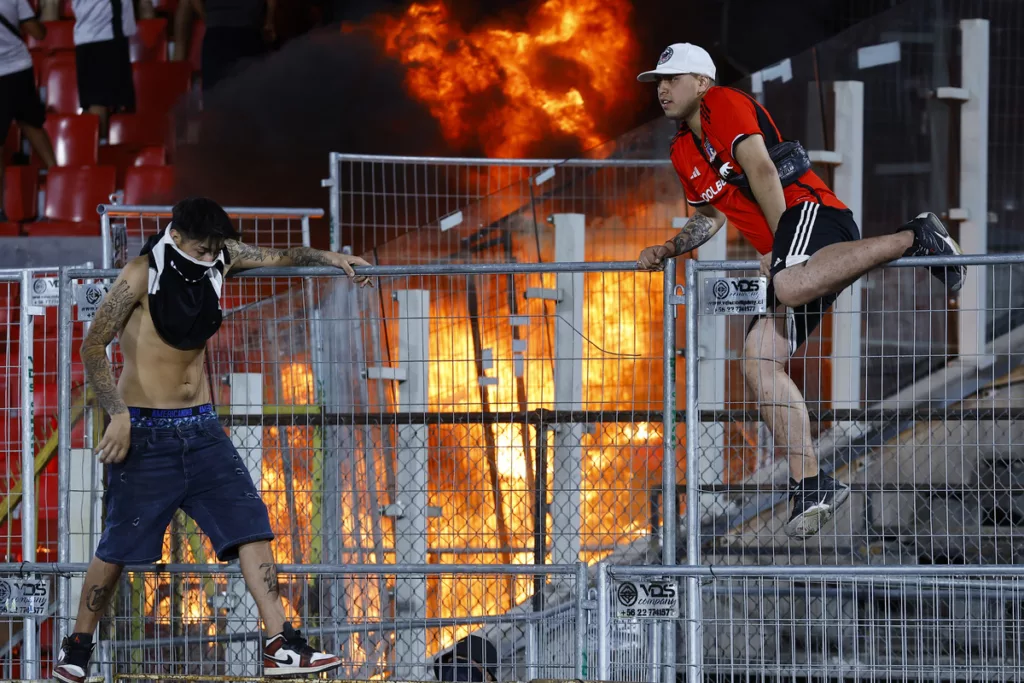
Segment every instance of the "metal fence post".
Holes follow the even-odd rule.
[[[396,478],[397,500],[390,512],[394,519],[394,532],[397,563],[423,565],[427,562],[428,472],[428,426],[421,424],[402,424],[397,427],[398,437]],[[428,411],[430,294],[427,290],[403,290],[395,293],[399,306],[399,360],[404,379],[399,386],[399,412]],[[425,664],[427,653],[426,631],[422,628],[402,630],[396,635],[394,677],[399,680],[424,680],[429,676]],[[426,581],[424,576],[395,579],[396,613],[400,621],[415,622],[426,617]]]
[[[330,230],[330,250],[336,252],[341,250],[340,205],[340,175],[339,168],[341,160],[337,153],[331,152],[329,156],[329,178],[322,181],[321,186],[327,188],[329,192]]]
[[[581,444],[583,425],[569,423],[556,425],[554,429],[551,515],[552,523],[552,563],[557,564],[573,564],[580,559],[581,490],[582,479]],[[582,386],[583,340],[580,332],[583,328],[584,275],[580,273],[558,273],[556,277],[557,300],[555,306],[555,325],[554,409],[559,410],[579,410],[582,405]],[[558,214],[554,216],[555,234],[555,260],[559,262],[579,262],[584,260],[585,218],[580,214]]]
[[[968,19],[960,22],[962,38],[961,85],[969,90],[969,98],[962,104],[960,120],[960,167],[959,192],[961,205],[958,213],[965,218],[960,225],[959,242],[965,254],[987,254],[988,212],[988,146],[990,59],[989,21],[984,19]],[[986,347],[988,296],[984,267],[969,267],[966,281],[960,292],[959,333],[959,354],[961,358],[980,358]]]
[[[70,556],[69,495],[70,479],[71,395],[70,391],[71,377],[72,309],[73,298],[72,282],[65,266],[60,269],[59,294],[58,351],[59,358],[58,369],[58,562],[68,562]],[[58,576],[58,596],[57,629],[55,641],[59,643],[68,632],[70,613],[70,577]]]
[[[606,681],[611,680],[610,651],[610,592],[608,566],[605,562],[600,562],[597,567],[597,603],[598,663],[597,680]]]
[[[662,495],[663,507],[662,534],[663,538],[662,565],[673,566],[677,560],[677,537],[679,518],[676,493],[677,489],[676,423],[675,416],[677,398],[676,385],[676,306],[675,302],[676,268],[676,259],[670,259],[665,263],[663,291],[663,429]],[[661,677],[663,683],[675,682],[676,662],[676,644],[677,630],[675,621],[667,620],[663,626],[663,671]],[[689,413],[687,423],[691,422]]]
[[[583,562],[577,562],[576,589],[576,654],[574,671],[576,679],[583,679],[586,674],[584,670],[584,658],[591,656],[586,652],[587,644],[587,619],[584,604],[588,591],[588,565]]]
[[[113,259],[113,247],[111,237],[111,226],[109,214],[101,211],[100,217],[101,239],[101,268],[108,268],[112,267]]]
[[[725,410],[725,365],[726,321],[724,316],[699,316],[696,323],[698,343],[703,345],[699,350],[701,360],[698,366],[698,384],[702,389],[700,405],[706,410]],[[694,472],[702,486],[712,486],[724,484],[724,457],[725,423],[700,423],[697,446],[699,454],[710,453],[711,457],[700,459],[702,465]],[[713,238],[698,248],[698,260],[703,261],[725,261],[727,251],[727,229],[723,228],[717,232]],[[701,493],[700,498],[702,519],[720,512],[721,494],[709,491]],[[714,278],[720,273],[707,273]]]
[[[699,347],[697,319],[698,306],[697,275],[697,262],[691,259],[686,262],[686,280],[685,289],[686,311],[686,437],[687,565],[696,566],[700,564],[700,500],[698,439],[699,435],[698,408],[698,379]],[[688,632],[687,636],[688,654],[686,663],[688,683],[701,683],[703,670],[702,611],[700,579],[697,575],[686,578],[687,586],[686,608]]]
[[[20,333],[19,366],[21,386],[21,470],[22,492],[21,510],[22,534],[22,559],[26,562],[36,562],[36,528],[38,517],[36,498],[34,455],[34,395],[33,336],[34,318],[31,304],[32,276],[31,271],[25,270],[21,272],[20,293]],[[39,670],[39,647],[35,617],[28,616],[23,621],[22,677],[28,679],[36,678]]]
[[[841,201],[851,210],[858,225],[862,225],[863,179],[864,84],[858,81],[840,81],[833,84],[835,96],[834,113],[834,146],[841,159],[834,172],[834,191]],[[831,402],[834,409],[859,407],[861,396],[861,339],[862,279],[858,279],[839,295],[833,306],[832,325]]]

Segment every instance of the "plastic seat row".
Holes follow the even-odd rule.
[[[189,90],[191,85],[191,66],[184,62],[150,62],[132,64],[136,103],[135,112],[148,113],[167,114]],[[81,111],[77,87],[77,72],[73,54],[51,57],[40,67],[41,75],[45,71],[45,80],[41,80],[45,90],[44,103],[49,111],[64,114],[75,114]]]
[[[155,62],[164,62],[169,60],[169,50],[170,42],[168,36],[169,24],[166,18],[138,20],[136,33],[129,38],[130,59],[134,63]],[[42,22],[48,31],[43,39],[27,38],[27,44],[37,66],[37,78],[39,62],[47,56],[64,53],[74,54],[74,21],[63,20]],[[193,23],[188,62],[194,71],[199,71],[201,60],[201,45],[205,26],[201,20]]]
[[[95,236],[99,234],[99,217],[96,210],[99,204],[109,203],[118,186],[116,169],[112,166],[51,168],[46,176],[42,220],[34,220],[37,216],[38,176],[34,168],[29,166],[14,166],[6,169],[3,199],[9,223],[0,223],[0,236],[13,236],[21,234],[32,236]],[[174,187],[174,168],[169,166],[137,166],[126,169],[123,202],[129,204],[165,203],[169,201]]]

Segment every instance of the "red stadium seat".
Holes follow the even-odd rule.
[[[131,62],[148,62],[157,61],[162,62],[167,61],[168,46],[167,33],[167,20],[163,18],[156,18],[152,19],[142,19],[137,22],[137,32],[130,39]]]
[[[132,65],[136,99],[136,111],[142,113],[168,114],[189,90],[191,78],[191,66],[185,62],[137,62]]]
[[[73,19],[75,17],[73,9],[73,0],[62,0],[60,10],[60,15],[62,18]]]
[[[166,155],[166,148],[163,146],[145,146],[135,152],[131,165],[136,167],[143,166],[163,166],[167,164]]]
[[[167,141],[170,119],[163,113],[146,112],[147,113],[119,114],[110,116],[108,140],[110,145],[131,145],[136,147],[165,145]]]
[[[50,115],[43,126],[49,134],[53,145],[57,166],[97,166],[99,131],[99,117],[91,114],[79,115]]]
[[[174,168],[169,166],[136,166],[128,169],[125,176],[124,193],[124,202],[128,205],[159,204],[170,204],[174,186]]]
[[[46,98],[45,103],[48,110],[60,114],[77,114],[80,110],[77,88],[77,75],[74,63],[59,61],[49,65],[46,81]]]
[[[116,171],[113,167],[95,166],[74,168],[51,168],[48,173],[44,212],[46,220],[24,225],[26,233],[33,236],[50,235],[58,236],[75,235],[90,236],[99,234],[99,217],[96,210],[99,204],[108,203],[116,188]]]
[[[3,206],[9,220],[15,222],[21,222],[35,219],[37,215],[38,172],[34,166],[7,166],[5,172],[3,194]]]
[[[46,31],[46,35],[41,41],[28,36],[26,43],[30,50],[42,50],[48,52],[54,52],[62,50],[74,51],[75,47],[73,33],[75,20],[43,21]]]
[[[75,53],[67,51],[61,51],[52,53],[42,52],[33,53],[34,65],[38,63],[38,82],[42,85],[46,85],[50,71],[54,66],[59,64],[68,66],[74,71],[76,67]],[[41,55],[41,59],[37,58],[36,55]]]

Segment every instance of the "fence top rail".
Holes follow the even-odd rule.
[[[1017,253],[989,254],[967,254],[950,256],[905,257],[887,263],[881,268],[896,267],[918,267],[968,265],[999,265],[1024,263],[1024,252]],[[696,259],[691,259],[695,271],[716,271],[758,270],[760,266],[759,260],[728,260],[700,261]]]
[[[909,579],[931,577],[964,577],[983,576],[1024,577],[1024,565],[858,565],[854,566],[796,565],[775,566],[741,565],[660,566],[656,565],[634,566],[613,565],[605,564],[606,570],[610,576],[638,577],[643,576],[667,577],[746,578],[790,578],[823,577],[837,579],[874,576],[894,579]]]
[[[575,159],[504,159],[426,156],[395,156],[339,153],[331,153],[334,160],[341,161],[352,161],[388,163],[493,166],[545,166],[568,167],[658,167],[671,165],[671,159]]]
[[[22,278],[22,271],[0,270],[0,282],[20,282]]]
[[[252,207],[223,207],[227,214],[233,218],[300,218],[307,217],[318,218],[324,216],[324,210],[317,208]],[[101,204],[96,208],[99,214],[114,217],[171,217],[174,206],[152,205],[133,205]]]
[[[429,565],[395,564],[354,565],[344,564],[277,564],[278,573],[285,574],[396,575],[431,576],[460,575],[563,575],[576,577],[580,564],[506,565],[474,564]],[[219,575],[241,575],[241,569],[238,562],[228,564],[149,564],[125,565],[124,570],[130,572]],[[84,562],[9,562],[0,564],[0,575],[5,576],[33,574],[77,574],[86,572],[89,565]]]
[[[623,262],[568,262],[562,263],[454,264],[379,266],[358,267],[354,269],[357,274],[380,277],[454,275],[484,275],[622,272],[638,270],[635,261]],[[317,266],[313,267],[267,267],[241,271],[231,276],[256,277],[346,277],[340,268]],[[112,269],[72,267],[63,269],[69,279],[94,278],[115,278],[120,271]]]

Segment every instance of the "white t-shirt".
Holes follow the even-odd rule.
[[[32,68],[32,60],[28,48],[20,35],[17,36],[0,22],[0,76],[5,76]],[[0,0],[0,15],[15,28],[20,30],[20,23],[36,16],[26,0]]]
[[[136,28],[133,5],[131,0],[73,0],[72,7],[75,16],[74,39],[76,45],[110,40],[114,39],[113,20],[113,2],[120,2],[121,8],[123,34],[127,37],[135,34]]]

